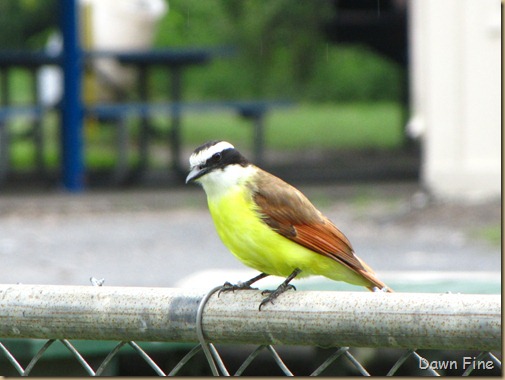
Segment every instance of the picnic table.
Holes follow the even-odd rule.
[[[115,180],[120,182],[131,176],[127,158],[128,154],[126,118],[137,114],[140,118],[139,141],[139,162],[134,171],[135,177],[147,168],[149,149],[149,141],[153,128],[151,123],[153,114],[166,114],[170,116],[169,147],[170,145],[172,167],[182,179],[185,169],[181,162],[181,116],[183,112],[205,112],[219,110],[230,110],[251,121],[254,129],[253,146],[254,158],[257,163],[262,161],[264,146],[264,117],[271,108],[291,105],[290,101],[250,100],[239,100],[192,102],[184,101],[183,74],[189,67],[207,65],[215,58],[233,54],[233,48],[174,48],[166,49],[127,51],[83,51],[81,65],[91,60],[101,58],[112,58],[124,65],[133,67],[138,71],[137,90],[139,102],[122,99],[114,103],[80,104],[80,114],[85,117],[108,118],[117,121],[118,158],[114,176]],[[42,51],[33,52],[19,51],[0,51],[0,90],[2,94],[0,101],[0,181],[8,171],[9,165],[8,155],[9,143],[9,134],[5,125],[9,119],[23,115],[30,115],[32,120],[32,133],[36,150],[36,160],[40,172],[44,173],[43,159],[42,116],[50,110],[43,107],[37,99],[38,85],[36,74],[38,69],[45,65],[62,65],[62,57]],[[32,105],[13,105],[10,98],[9,87],[9,72],[14,67],[30,70],[32,81]],[[149,90],[149,79],[155,68],[162,68],[170,79],[169,96],[168,100],[163,102],[155,102]],[[61,152],[65,151],[65,139],[62,139]],[[63,112],[63,107],[60,103],[58,111]]]
[[[31,121],[31,125],[29,136],[33,139],[35,147],[35,159],[38,173],[44,173],[45,169],[43,155],[43,142],[41,118],[44,111],[43,107],[39,104],[37,95],[38,89],[37,72],[42,66],[60,64],[60,57],[43,51],[0,51],[0,182],[4,179],[9,169],[10,164],[9,160],[10,136],[7,126],[7,121],[15,117],[26,116],[30,117]],[[31,98],[32,104],[25,106],[13,105],[10,90],[10,73],[13,68],[21,68],[25,69],[29,72],[31,89]]]
[[[6,124],[7,120],[24,115],[32,116],[32,134],[35,146],[37,166],[40,172],[44,171],[42,127],[41,120],[43,113],[50,111],[41,106],[38,99],[38,88],[37,73],[40,68],[46,65],[62,65],[62,56],[48,53],[44,51],[0,51],[0,90],[1,94],[0,103],[0,180],[5,176],[9,168],[9,153],[10,139]],[[206,48],[174,49],[135,51],[91,51],[83,52],[84,61],[100,58],[112,58],[126,65],[133,65],[139,72],[138,92],[141,102],[149,103],[148,79],[151,69],[156,66],[166,67],[171,77],[171,102],[177,103],[182,101],[182,79],[183,71],[191,66],[207,64],[214,57],[224,50]],[[30,74],[32,93],[31,99],[32,103],[28,105],[13,105],[9,87],[10,73],[13,68],[20,68],[28,70]],[[140,132],[141,166],[145,167],[147,152],[147,136],[150,130],[149,119],[143,114]],[[179,151],[180,112],[176,108],[172,114],[172,149],[173,157],[178,157]],[[81,104],[84,115],[100,109],[101,104],[85,106]],[[115,117],[122,116],[131,107],[117,107]]]

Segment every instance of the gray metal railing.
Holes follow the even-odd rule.
[[[387,374],[394,374],[410,357],[418,362],[418,367],[423,369],[428,361],[417,353],[421,349],[454,350],[476,350],[480,352],[479,360],[491,361],[493,368],[501,368],[501,362],[492,352],[501,352],[501,299],[498,295],[341,292],[317,291],[286,292],[277,300],[258,311],[258,305],[262,298],[260,291],[241,291],[217,295],[218,287],[207,293],[197,290],[157,288],[102,287],[27,285],[0,285],[0,357],[4,355],[20,374],[25,374],[30,365],[23,368],[2,342],[3,338],[25,338],[46,339],[49,346],[59,340],[69,349],[90,375],[101,374],[107,363],[127,344],[146,360],[154,362],[135,342],[182,342],[199,344],[171,371],[177,371],[199,351],[203,351],[213,374],[230,374],[216,349],[214,344],[254,344],[260,346],[241,364],[240,375],[262,350],[268,352],[286,375],[291,373],[275,350],[274,346],[294,345],[301,346],[336,347],[335,353],[312,372],[316,376],[340,357],[345,358],[360,374],[367,375],[367,369],[349,352],[349,347],[373,347],[402,349],[402,353]],[[93,370],[80,355],[72,350],[72,339],[121,341],[108,355],[97,370]],[[39,361],[45,350],[31,360]],[[436,369],[426,368],[432,374],[437,374]],[[461,373],[469,374],[472,369],[466,368]],[[156,373],[165,374],[158,366]]]

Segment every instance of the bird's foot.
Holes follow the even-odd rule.
[[[221,288],[218,293],[218,297],[223,292],[227,292],[231,291],[233,292],[236,290],[258,290],[258,288],[252,288],[250,284],[247,280],[247,282],[238,282],[238,284],[232,284],[229,282],[225,282]]]
[[[238,284],[232,284],[229,282],[225,282],[222,287],[219,291],[218,294],[218,298],[222,291],[223,292],[231,291],[233,292],[236,290],[259,290],[256,288],[251,287],[252,284],[259,280],[268,276],[268,274],[264,273],[260,273],[260,274],[249,280],[244,282],[238,282]]]
[[[285,292],[290,289],[292,289],[296,291],[296,287],[295,286],[290,284],[282,283],[277,289],[273,290],[266,290],[262,291],[262,295],[269,295],[264,299],[263,299],[259,306],[259,310],[261,311],[262,306],[263,306],[268,303],[270,303],[274,304],[274,300],[281,294]]]

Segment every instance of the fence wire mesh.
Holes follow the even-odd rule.
[[[282,344],[246,344],[248,339],[237,338],[239,345],[231,343],[234,339],[213,342],[205,315],[213,312],[208,302],[220,287],[216,288],[199,298],[197,304],[192,298],[194,323],[190,327],[196,329],[197,344],[173,347],[167,342],[163,348],[150,346],[146,342],[137,343],[133,340],[121,340],[97,354],[81,348],[82,344],[81,338],[94,339],[92,331],[77,334],[75,328],[91,330],[94,322],[99,330],[106,319],[115,318],[116,314],[109,315],[103,306],[111,303],[111,298],[103,294],[92,294],[93,306],[90,325],[86,325],[74,316],[87,313],[77,307],[78,301],[70,302],[63,297],[65,289],[61,290],[55,297],[42,286],[20,291],[12,296],[18,286],[0,288],[0,344],[0,375],[18,375],[22,376],[48,374],[36,369],[44,367],[44,362],[54,362],[50,353],[57,345],[66,352],[65,364],[56,369],[56,373],[67,374],[70,363],[68,358],[81,369],[78,374],[93,376],[121,374],[118,365],[119,360],[141,369],[146,373],[132,373],[136,375],[155,375],[163,376],[208,374],[230,376],[269,374],[325,376],[330,375],[426,375],[431,376],[448,375],[501,375],[501,324],[500,303],[499,296],[493,298],[494,309],[490,313],[487,305],[478,303],[478,313],[469,304],[468,298],[464,300],[465,310],[456,305],[447,305],[447,309],[454,308],[454,319],[458,314],[470,320],[475,320],[478,331],[471,331],[468,326],[457,323],[462,328],[458,332],[476,342],[468,347],[445,341],[419,348],[398,348],[394,341],[398,339],[398,335],[390,335],[390,345],[368,344],[380,354],[370,358],[370,349],[345,346],[322,349],[317,349],[313,345],[303,348],[312,350],[313,355],[306,355],[307,351],[297,352]],[[36,319],[30,316],[30,308],[35,294],[39,294],[41,298],[49,298],[46,309],[54,308],[54,314],[38,311]],[[403,323],[424,325],[421,318],[423,311],[416,306],[413,319],[409,308],[398,305],[401,315],[408,316]],[[138,335],[138,327],[132,327],[118,319],[116,327],[125,338]],[[19,348],[19,342],[27,342],[19,338],[37,338],[38,347],[33,353]],[[53,315],[61,315],[64,309],[70,316],[69,323],[75,325],[71,328],[53,326],[61,321]],[[275,335],[275,329],[268,331],[271,320],[263,319],[263,331],[255,330],[257,335]],[[168,318],[177,321],[170,328],[185,330],[180,316],[172,316]],[[128,306],[130,300],[121,306],[123,314],[137,314],[136,309]],[[115,334],[111,334],[101,337],[97,336],[93,344],[99,347],[100,341]],[[425,331],[429,338],[436,340],[442,337],[431,331]],[[178,338],[164,341],[183,342],[184,337],[179,331]],[[405,334],[409,336],[408,327],[395,326]],[[433,294],[426,297],[434,301],[443,295]],[[148,321],[139,328],[146,330],[153,321]],[[453,342],[469,342],[460,336]],[[235,325],[232,329],[239,337],[240,331]],[[378,314],[372,317],[387,319],[385,315]],[[179,300],[179,305],[183,310],[187,305]],[[378,337],[369,336],[363,338],[372,341]],[[41,336],[54,335],[48,339],[40,340]],[[224,317],[220,324],[226,324],[230,321]],[[436,346],[447,348],[437,350],[429,349]],[[42,332],[38,332],[40,327],[37,323],[43,323]],[[28,318],[26,326],[19,321]],[[335,331],[336,336],[345,330],[340,329]],[[356,320],[360,319],[359,314],[354,313]],[[129,293],[128,287],[121,290]],[[298,344],[307,344],[302,339]],[[311,323],[309,317],[304,323]],[[93,320],[98,315],[100,321]],[[377,295],[384,298],[390,295]],[[280,306],[280,301],[273,306]]]
[[[385,373],[370,373],[351,352],[349,347],[336,348],[321,364],[314,364],[314,368],[306,368],[307,372],[299,373],[292,371],[272,345],[261,345],[253,349],[251,353],[243,360],[238,369],[231,371],[214,345],[210,344],[213,358],[208,361],[208,371],[199,369],[198,375],[207,374],[230,376],[250,375],[247,370],[261,352],[266,352],[272,360],[270,364],[276,365],[281,374],[288,376],[303,375],[317,376],[328,375],[328,369],[335,367],[329,374],[361,375],[366,376],[393,376],[403,374],[438,376],[447,374],[447,370],[451,370],[449,374],[467,376],[474,374],[482,375],[486,373],[497,376],[501,374],[501,361],[492,352],[482,352],[475,356],[466,356],[460,359],[460,364],[456,365],[457,359],[447,360],[445,365],[440,361],[436,361],[438,368],[434,369],[432,364],[414,350],[407,350],[399,353],[398,358]],[[117,358],[124,346],[129,346],[145,364],[142,368],[144,375],[174,376],[188,373],[183,371],[185,367],[192,367],[194,358],[204,350],[200,344],[195,346],[171,368],[159,363],[135,342],[119,342],[94,368],[71,342],[65,339],[59,340],[51,339],[46,341],[24,368],[19,359],[0,341],[0,351],[15,372],[20,376],[41,375],[33,372],[37,365],[43,360],[45,352],[53,345],[59,343],[68,349],[69,353],[82,370],[80,374],[92,376],[103,376],[117,373],[107,371]],[[13,371],[8,371],[7,367],[2,367],[2,374],[12,375]],[[408,371],[400,372],[403,365],[409,365]],[[59,368],[60,374],[66,374],[65,368]],[[412,373],[412,365],[419,370]],[[195,374],[192,370],[189,374]]]

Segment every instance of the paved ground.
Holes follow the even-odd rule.
[[[174,286],[188,276],[207,269],[228,269],[239,270],[244,268],[222,245],[215,232],[207,210],[203,190],[196,187],[178,187],[170,189],[111,191],[90,191],[81,195],[71,195],[59,192],[10,194],[0,195],[0,283],[27,283],[89,285],[89,277],[105,278],[108,286]],[[429,199],[416,184],[410,183],[377,184],[301,187],[311,200],[347,234],[359,255],[379,273],[403,271],[474,271],[499,273],[501,265],[500,245],[488,241],[483,236],[499,227],[501,203],[497,200],[476,204],[456,204],[435,202]]]

